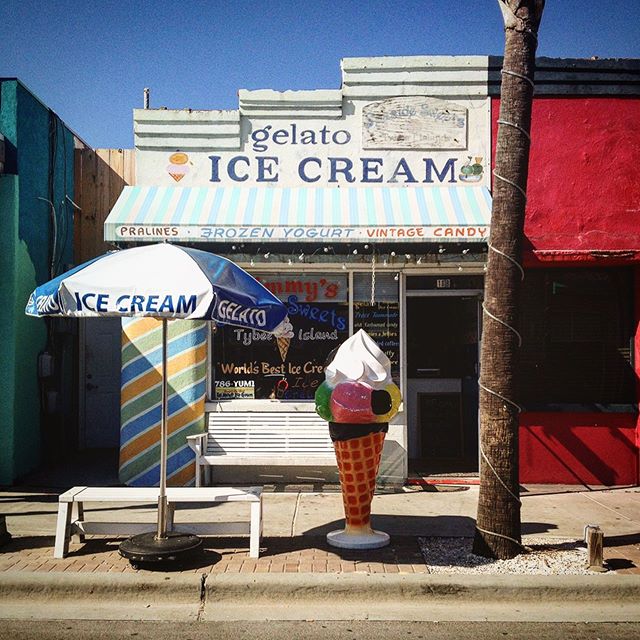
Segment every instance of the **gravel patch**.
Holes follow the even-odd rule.
[[[538,538],[529,537],[523,540],[524,552],[514,558],[507,560],[494,560],[472,554],[472,538],[448,537],[425,537],[419,539],[420,549],[429,573],[436,574],[481,574],[562,575],[595,575],[586,568],[587,550],[582,540]]]

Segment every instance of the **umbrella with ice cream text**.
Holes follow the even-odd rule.
[[[171,244],[155,244],[146,246],[111,252],[78,266],[35,289],[31,295],[25,310],[27,315],[42,317],[56,316],[85,317],[115,316],[124,317],[154,317],[162,320],[162,394],[159,498],[157,532],[133,537],[121,545],[121,553],[132,559],[128,543],[134,541],[133,547],[143,549],[145,560],[162,560],[180,554],[182,546],[192,548],[198,539],[184,534],[168,534],[166,528],[167,379],[167,320],[172,319],[207,320],[271,333],[278,337],[292,337],[286,306],[252,276],[228,259],[199,250]]]

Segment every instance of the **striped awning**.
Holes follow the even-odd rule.
[[[232,186],[226,187],[126,186],[105,222],[105,241],[156,241],[165,239],[192,242],[338,242],[487,241],[492,199],[486,187],[476,186],[437,187],[252,187]]]

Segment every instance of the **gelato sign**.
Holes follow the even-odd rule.
[[[456,102],[421,96],[398,96],[367,103],[356,101],[344,108],[342,117],[333,119],[304,117],[276,118],[254,117],[241,115],[237,138],[226,137],[222,142],[213,136],[196,147],[193,138],[185,137],[181,146],[181,132],[189,130],[187,117],[176,113],[156,141],[145,139],[146,147],[137,149],[138,184],[179,184],[185,186],[345,186],[393,185],[398,186],[449,186],[474,180],[488,187],[488,159],[490,155],[489,118],[489,102],[486,98]],[[175,141],[175,149],[168,150],[162,141],[168,137]]]

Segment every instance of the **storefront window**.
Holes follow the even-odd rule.
[[[631,347],[633,332],[633,301],[632,274],[629,269],[566,269],[530,270],[525,280],[523,296],[521,367],[521,401],[528,410],[560,410],[564,408],[571,410],[626,410],[634,401],[635,376],[631,362]]]
[[[324,367],[327,356],[349,336],[348,274],[299,275],[283,274],[254,274],[263,284],[287,305],[289,318],[293,326],[294,337],[289,340],[277,340],[269,334],[232,327],[218,326],[213,333],[212,398],[217,400],[246,399],[313,400],[316,389],[324,379]]]
[[[354,273],[354,332],[362,328],[371,336],[390,359],[392,376],[396,384],[400,385],[400,340],[399,293],[399,282],[395,278],[394,274],[386,273],[377,273],[374,281],[371,273]],[[372,280],[374,284],[373,299],[372,298]]]

